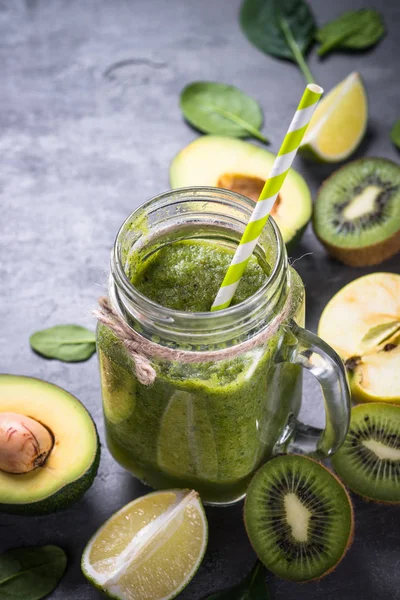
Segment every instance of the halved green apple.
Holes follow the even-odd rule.
[[[272,167],[275,157],[273,153],[243,141],[227,137],[206,135],[199,138],[180,151],[173,160],[170,167],[170,182],[172,188],[191,186],[209,186],[218,187],[234,191],[244,195],[256,201],[262,189]],[[312,211],[312,203],[310,191],[303,177],[294,170],[290,169],[271,214],[280,228],[286,246],[290,249],[300,238],[310,219]]]
[[[373,401],[400,403],[400,275],[389,273],[375,273],[358,278],[343,288],[328,303],[321,316],[317,334],[335,349],[345,362],[349,377],[353,399],[358,402]]]

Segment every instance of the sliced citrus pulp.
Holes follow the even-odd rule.
[[[128,504],[110,518],[94,535],[85,549],[82,558],[82,569],[86,577],[95,585],[111,596],[123,600],[168,600],[175,597],[189,582],[196,572],[202,560],[206,548],[208,527],[203,507],[196,492],[187,490],[167,490],[148,494]]]
[[[158,460],[161,467],[172,475],[181,476],[195,476],[217,481],[218,467],[217,451],[212,427],[205,408],[202,402],[196,402],[195,395],[182,391],[176,391],[171,398],[162,419],[158,443]]]
[[[366,129],[368,114],[368,106],[366,93],[360,75],[354,72],[330,91],[326,97],[321,101],[314,114],[300,148],[302,152],[324,162],[339,162],[350,156],[355,150],[363,138]]]

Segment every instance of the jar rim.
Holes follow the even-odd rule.
[[[191,186],[162,193],[149,200],[132,212],[124,222],[118,232],[111,257],[111,270],[109,288],[110,299],[114,307],[132,328],[137,329],[148,339],[158,339],[161,344],[182,344],[199,347],[210,346],[222,343],[237,343],[254,335],[268,326],[270,322],[281,310],[290,286],[290,280],[286,250],[278,227],[271,217],[264,230],[258,248],[271,266],[271,271],[260,288],[255,293],[236,305],[216,311],[202,312],[187,312],[165,307],[149,299],[132,284],[126,271],[126,260],[129,253],[149,247],[157,240],[162,240],[164,236],[189,227],[192,238],[198,224],[201,237],[207,238],[207,226],[210,226],[210,237],[218,236],[218,231],[230,231],[232,235],[226,238],[237,244],[254,209],[254,202],[238,193],[215,187]],[[269,246],[273,255],[267,255]]]
[[[164,317],[173,319],[177,318],[210,320],[219,317],[231,317],[239,314],[243,308],[258,302],[280,275],[282,268],[282,263],[286,255],[283,240],[279,228],[271,215],[265,227],[271,227],[277,246],[277,252],[276,259],[270,274],[256,292],[238,304],[213,312],[189,312],[165,307],[150,299],[138,290],[129,279],[126,273],[120,256],[121,238],[125,232],[126,228],[137,214],[159,203],[161,208],[163,203],[168,199],[168,206],[174,203],[170,196],[179,196],[199,192],[205,195],[217,192],[219,197],[215,202],[219,202],[223,199],[228,203],[235,205],[235,200],[245,204],[249,209],[249,218],[254,207],[254,201],[236,192],[210,186],[188,186],[164,192],[143,203],[130,214],[123,222],[117,234],[114,245],[112,257],[112,273],[116,272],[120,284],[126,294],[133,299],[138,299],[154,310],[162,310]],[[186,201],[193,201],[196,197],[188,197]],[[178,202],[185,201],[181,198],[177,199]],[[212,202],[211,198],[206,199]]]

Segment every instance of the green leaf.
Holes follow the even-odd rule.
[[[392,128],[390,136],[393,143],[399,150],[400,148],[400,118],[399,120],[395,122]]]
[[[400,321],[393,321],[386,323],[382,324],[372,327],[364,336],[361,341],[361,348],[364,350],[372,349],[377,347],[391,337],[400,330]]]
[[[377,43],[385,35],[385,29],[382,17],[378,11],[371,9],[361,9],[359,10],[346,12],[337,19],[329,23],[317,31],[316,38],[321,44],[318,53],[321,57],[333,50],[363,50],[369,48]]]
[[[57,546],[48,545],[41,547],[28,547],[12,549],[0,555],[0,600],[39,600],[52,592],[58,584],[67,566],[67,558],[65,552]]]
[[[212,82],[194,82],[185,87],[181,94],[180,105],[186,120],[202,132],[233,137],[245,137],[250,135],[264,142],[269,142],[259,131],[263,121],[262,111],[257,102],[237,88],[233,86]]]
[[[249,41],[262,51],[275,57],[290,60],[298,64],[308,82],[313,82],[313,78],[307,65],[304,57],[312,45],[316,28],[314,17],[308,4],[303,0],[244,0],[241,8],[240,17],[241,26]]]
[[[260,562],[257,562],[251,572],[247,575],[243,581],[234,587],[218,593],[213,594],[205,599],[204,600],[270,600],[270,594],[265,580],[266,574],[265,568],[261,564]]]
[[[45,357],[59,360],[67,362],[77,362],[86,360],[91,357],[96,350],[96,341],[95,334],[91,331],[83,327],[75,325],[59,325],[36,332],[30,336],[30,344],[33,350]]]

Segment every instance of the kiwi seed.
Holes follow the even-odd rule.
[[[282,578],[298,581],[305,581],[322,577],[334,569],[346,552],[352,540],[354,523],[352,505],[346,490],[338,479],[320,463],[305,457],[294,455],[277,457],[266,463],[256,474],[249,487],[245,504],[244,514],[246,527],[250,540],[259,558],[268,569]]]
[[[344,444],[332,458],[332,463],[337,474],[350,489],[364,497],[378,502],[393,503],[400,503],[400,406],[383,403],[366,403],[353,408],[349,430]]]

